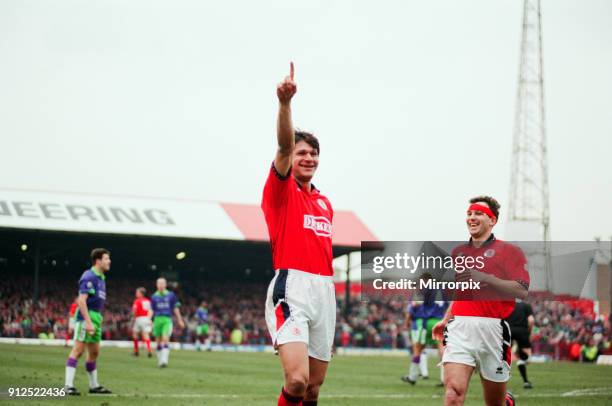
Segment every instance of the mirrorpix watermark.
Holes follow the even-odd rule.
[[[482,281],[476,281],[470,278],[468,281],[438,281],[435,279],[425,279],[419,278],[418,282],[412,279],[405,278],[398,281],[386,281],[381,278],[377,278],[372,281],[373,288],[377,290],[454,290],[463,292],[473,290],[480,290]]]

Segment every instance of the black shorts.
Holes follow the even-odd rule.
[[[522,349],[531,349],[530,336],[528,329],[520,327],[511,327],[511,336],[512,340],[517,342],[518,347]]]

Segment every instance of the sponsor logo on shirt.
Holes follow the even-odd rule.
[[[332,225],[330,221],[326,217],[320,216],[315,216],[304,214],[304,228],[313,230],[316,235],[321,236],[327,237],[331,238],[332,232]]]

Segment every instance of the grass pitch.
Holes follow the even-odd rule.
[[[87,379],[84,367],[84,358],[80,360],[75,384],[83,394],[79,397],[55,399],[26,399],[12,400],[2,397],[0,403],[17,405],[80,404],[108,406],[121,405],[276,405],[276,397],[282,385],[282,373],[277,357],[271,354],[171,351],[169,368],[157,369],[155,358],[133,357],[128,349],[102,348],[98,366],[99,382],[115,392],[108,396],[87,394]],[[444,389],[435,387],[438,371],[435,367],[436,360],[430,359],[431,379],[419,382],[414,386],[401,382],[400,378],[407,370],[409,357],[371,357],[337,356],[332,360],[326,382],[321,391],[319,405],[442,405]],[[612,405],[612,366],[567,363],[530,364],[527,372],[536,389],[523,390],[521,380],[515,365],[509,387],[516,397],[519,405]],[[0,387],[5,394],[8,387],[61,387],[64,381],[64,365],[70,349],[59,347],[0,344]],[[473,377],[466,405],[483,405],[481,388],[478,378]]]

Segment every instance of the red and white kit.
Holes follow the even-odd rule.
[[[70,314],[69,321],[69,329],[70,331],[74,331],[74,329],[76,321],[76,313],[78,310],[78,306],[76,302],[74,302],[70,305],[69,312],[69,316]]]
[[[511,343],[510,328],[505,320],[514,310],[515,300],[459,300],[452,303],[453,320],[449,321],[444,331],[444,341],[445,349],[443,354],[442,363],[450,362],[469,365],[478,368],[484,379],[495,382],[505,382],[509,380],[511,357]],[[481,272],[491,274],[500,279],[516,281],[528,288],[530,279],[527,269],[527,261],[521,249],[511,244],[496,239],[492,236],[478,248],[468,243],[453,249],[452,257],[483,257],[485,265]]]
[[[132,307],[132,311],[135,317],[135,321],[133,329],[134,333],[138,334],[142,332],[150,333],[152,329],[151,321],[148,315],[151,308],[151,304],[149,299],[145,297],[141,297],[134,300]]]
[[[283,178],[272,165],[263,191],[262,207],[268,228],[272,250],[273,264],[276,273],[268,288],[266,303],[266,322],[275,346],[291,342],[305,342],[308,346],[309,356],[325,361],[330,361],[335,327],[336,308],[332,261],[332,228],[333,210],[328,199],[312,186],[311,193],[304,191],[290,173]]]

